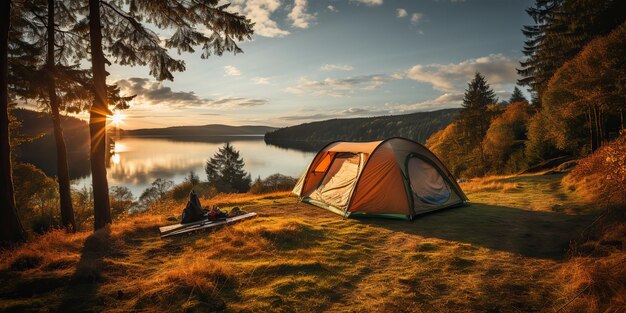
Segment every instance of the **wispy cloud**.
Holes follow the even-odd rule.
[[[309,27],[311,22],[315,20],[315,14],[311,14],[307,12],[307,0],[294,0],[294,5],[291,11],[288,15],[288,18],[291,20],[294,27],[301,28],[305,29]]]
[[[424,15],[421,13],[417,12],[412,14],[410,20],[412,24],[417,25],[422,19]]]
[[[336,70],[343,71],[351,71],[354,69],[353,66],[346,64],[325,64],[320,67],[320,69],[323,71],[332,71]]]
[[[255,23],[254,30],[256,35],[267,37],[282,37],[290,34],[289,31],[281,29],[276,21],[272,19],[271,15],[281,7],[281,0],[232,0],[231,9],[244,14],[246,17],[251,19]]]
[[[253,83],[259,85],[269,85],[270,83],[270,77],[255,77],[251,79],[253,80]]]
[[[398,8],[397,11],[397,17],[399,18],[403,18],[407,16],[408,14],[406,10],[402,8]]]
[[[383,0],[349,0],[352,2],[360,3],[371,6],[377,5],[381,5],[383,4]]]
[[[392,79],[391,76],[374,74],[376,75],[370,75],[350,77],[337,79],[327,78],[323,80],[310,80],[303,77],[297,85],[287,88],[287,92],[300,95],[309,94],[320,96],[343,97],[353,93],[359,90],[373,90],[378,88]]]
[[[241,71],[236,67],[234,66],[228,65],[224,67],[224,75],[227,76],[239,76],[241,75]]]
[[[140,78],[134,77],[132,78],[119,80],[115,83],[120,87],[122,94],[137,95],[130,107],[142,108],[156,106],[174,109],[208,107],[221,108],[252,107],[267,104],[267,100],[231,96],[215,99],[203,98],[190,91],[173,91],[170,87],[164,86],[162,82],[155,81],[145,78]]]
[[[490,84],[496,85],[507,84],[514,84],[517,79],[516,67],[518,66],[518,61],[512,58],[499,54],[490,54],[490,55],[472,59],[465,60],[458,63],[443,64],[415,65],[404,73],[407,78],[426,83],[431,84],[434,89],[446,92],[457,91],[469,81],[477,71],[485,76]]]

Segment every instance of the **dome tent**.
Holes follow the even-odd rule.
[[[300,197],[301,201],[321,207],[344,216],[374,215],[412,219],[415,215],[454,206],[463,205],[468,199],[462,191],[453,176],[441,161],[426,147],[409,139],[395,137],[383,141],[365,142],[333,142],[327,145],[318,152],[294,188],[293,193]]]

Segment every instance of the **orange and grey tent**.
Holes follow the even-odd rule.
[[[391,217],[401,217],[410,219],[419,214],[445,208],[462,205],[468,200],[452,175],[442,162],[425,146],[405,138],[391,138],[383,141],[365,142],[333,142],[327,145],[318,152],[292,191],[303,201],[347,217],[362,215],[381,215]]]

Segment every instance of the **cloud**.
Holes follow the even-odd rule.
[[[255,23],[254,30],[256,35],[267,37],[282,37],[290,34],[290,32],[282,29],[278,26],[276,21],[272,20],[271,16],[281,5],[281,0],[233,0],[231,7],[234,10],[243,14]]]
[[[402,8],[398,8],[397,11],[397,17],[399,18],[403,18],[407,16],[408,14],[406,10]]]
[[[414,66],[406,72],[406,78],[431,84],[434,89],[447,92],[455,91],[472,79],[475,73],[479,72],[485,76],[489,83],[493,85],[514,84],[517,80],[517,76],[516,67],[519,65],[517,60],[500,54],[490,54],[490,55],[463,61],[459,63],[441,64],[419,65]]]
[[[351,71],[354,69],[351,65],[343,64],[325,64],[320,67],[320,69],[323,71],[331,71],[335,70],[344,71]]]
[[[255,77],[251,79],[253,80],[253,83],[259,85],[269,85],[270,83],[270,77]]]
[[[294,0],[294,5],[291,11],[288,15],[288,18],[291,20],[294,27],[301,28],[305,29],[309,27],[310,23],[315,20],[315,14],[311,14],[307,13],[307,0]]]
[[[240,70],[234,66],[228,65],[224,67],[224,76],[240,76],[241,74]]]
[[[410,20],[412,24],[416,25],[422,19],[424,15],[421,13],[417,12],[412,14]]]
[[[330,11],[335,13],[338,12],[338,9],[332,5],[328,5],[327,8]]]
[[[407,114],[418,112],[430,111],[442,109],[459,107],[463,98],[463,93],[446,93],[435,98],[426,100],[420,102],[408,104],[401,104],[387,103],[375,106],[355,107],[350,107],[346,109],[327,111],[322,111],[317,109],[301,110],[288,115],[279,117],[277,121],[307,122],[331,119],[340,118],[369,117],[390,115]]]
[[[458,107],[461,105],[464,94],[456,92],[452,92],[450,93],[445,93],[433,99],[430,99],[415,103],[411,104],[400,105],[394,106],[392,110],[394,114],[406,114],[421,111],[427,111]]]
[[[253,99],[241,97],[226,97],[211,101],[212,106],[227,107],[249,107],[258,106],[262,105],[267,104],[267,100],[263,99]]]
[[[336,79],[327,78],[323,80],[318,81],[301,78],[299,84],[295,86],[287,88],[287,92],[300,95],[305,94],[310,94],[320,96],[342,97],[352,93],[358,90],[373,90],[378,88],[392,79],[391,76],[374,74],[376,75],[370,75],[351,77]]]
[[[170,87],[164,86],[162,82],[152,81],[146,78],[139,78],[135,77],[133,78],[118,80],[116,83],[123,94],[132,95],[137,95],[131,103],[131,108],[139,108],[147,106],[157,106],[176,109],[205,107],[224,108],[249,107],[267,104],[267,100],[263,99],[255,99],[240,97],[223,97],[216,99],[201,98],[193,92],[177,91],[173,91]]]
[[[363,4],[370,6],[379,5],[383,4],[383,0],[350,0],[351,2],[355,2]]]

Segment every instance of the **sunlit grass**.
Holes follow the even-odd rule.
[[[565,253],[568,243],[588,221],[584,216],[570,216],[554,211],[552,205],[570,206],[576,199],[570,194],[555,194],[560,175],[491,178],[489,184],[516,184],[515,190],[489,189],[466,190],[474,204],[421,217],[414,222],[378,219],[344,219],[328,211],[300,203],[286,192],[261,195],[219,195],[211,199],[201,199],[203,206],[218,205],[226,210],[239,205],[243,210],[258,212],[258,217],[211,232],[204,232],[163,240],[159,238],[157,227],[172,223],[166,219],[180,213],[185,203],[170,201],[155,204],[149,211],[117,221],[107,230],[68,235],[60,231],[48,233],[17,249],[0,252],[0,278],[7,282],[0,287],[0,310],[36,310],[41,308],[75,310],[165,312],[187,310],[206,311],[226,309],[232,311],[495,311],[538,311],[560,305],[576,290],[559,274],[566,271]]]

